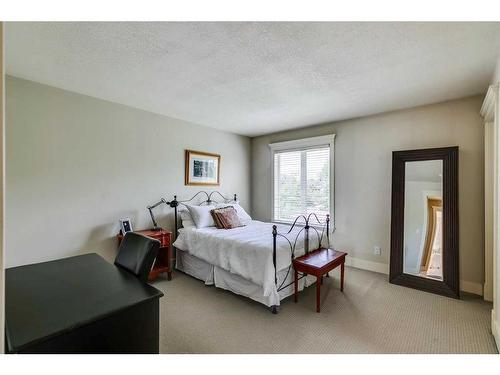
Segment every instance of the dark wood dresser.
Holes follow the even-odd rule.
[[[6,299],[5,304],[5,340],[7,353],[159,353],[159,300],[164,294],[150,285],[142,283],[132,274],[109,263],[97,254],[87,254],[63,259],[6,269],[5,278]]]

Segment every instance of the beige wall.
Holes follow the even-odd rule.
[[[391,163],[392,151],[458,145],[460,149],[459,191],[460,233],[460,271],[465,290],[481,293],[484,276],[484,130],[479,113],[483,96],[469,98],[362,118],[252,138],[252,209],[256,219],[269,220],[271,215],[271,165],[269,143],[335,133],[335,209],[336,231],[333,236],[334,245],[347,251],[351,258],[356,258],[354,264],[386,272],[388,268],[390,252]],[[373,255],[373,248],[376,244],[382,247],[382,255]]]
[[[114,259],[119,218],[131,217],[135,229],[149,228],[151,224],[146,207],[163,197],[170,200],[175,193],[181,198],[189,198],[193,193],[202,189],[184,186],[184,149],[193,149],[221,154],[221,186],[217,189],[227,194],[238,193],[243,206],[248,209],[250,205],[250,139],[93,98],[7,76],[6,91],[6,267],[58,258],[86,252],[98,252],[110,260]],[[166,218],[171,209],[161,205],[155,212],[162,226],[171,227],[172,222]]]

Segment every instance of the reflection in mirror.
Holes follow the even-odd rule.
[[[405,193],[404,216],[404,238],[403,273],[439,280],[443,280],[443,248],[442,243],[443,203],[443,185],[442,180],[443,160],[427,160],[425,161],[413,161],[405,163]]]

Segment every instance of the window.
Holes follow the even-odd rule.
[[[293,222],[298,215],[304,214],[315,213],[322,222],[326,219],[326,215],[333,213],[333,147],[334,135],[317,137],[294,141],[275,143],[270,145],[273,157],[273,208],[272,220],[279,222]]]

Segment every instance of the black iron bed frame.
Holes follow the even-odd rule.
[[[329,246],[330,232],[330,215],[326,214],[326,219],[323,224],[315,213],[310,213],[308,216],[304,215],[297,216],[287,233],[278,233],[277,225],[272,225],[273,247],[273,252],[272,256],[274,271],[274,280],[278,292],[292,285],[293,281],[285,285],[286,280],[293,265],[293,261],[295,258],[295,248],[300,235],[304,230],[304,249],[305,253],[309,253],[309,232],[312,227],[317,236],[319,247],[321,247],[326,229],[327,246]],[[187,200],[179,201],[175,194],[173,200],[167,201],[163,198],[157,203],[154,206],[164,203],[174,209],[174,223],[175,229],[173,243],[176,239],[178,234],[178,208],[180,204],[185,204],[192,201],[200,195],[206,194],[207,199],[199,203],[199,205],[209,205],[213,202],[218,203],[238,203],[237,194],[234,194],[233,199],[229,199],[216,190],[209,193],[205,191],[200,191]],[[284,238],[288,243],[290,247],[291,257],[291,263],[281,284],[278,287],[277,268],[277,242],[279,237]],[[297,233],[293,242],[286,236],[291,233],[295,226],[299,226],[303,225],[302,229]],[[211,199],[213,194],[220,196],[225,202],[214,201]],[[271,307],[272,314],[277,314],[277,305]],[[311,219],[316,219],[316,225],[312,225]],[[307,274],[303,274],[297,279],[301,279],[307,276]],[[317,227],[321,227],[321,234],[318,230]]]

